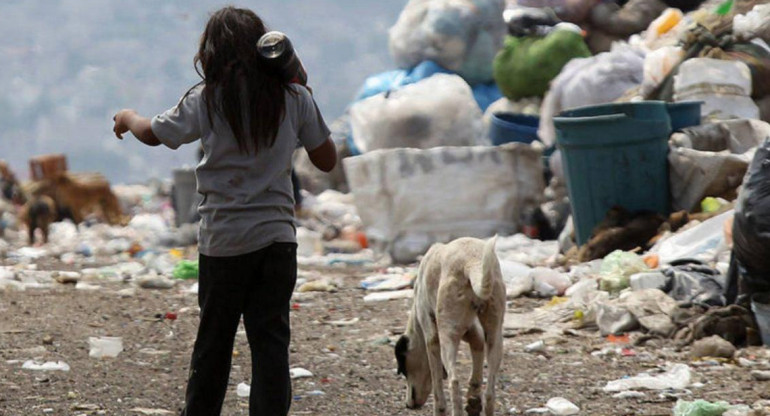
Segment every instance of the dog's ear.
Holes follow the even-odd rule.
[[[397,342],[395,348],[395,355],[397,362],[398,369],[397,370],[397,374],[402,374],[405,376],[407,375],[406,364],[406,356],[408,348],[409,339],[406,335],[402,335]]]
[[[444,365],[442,363],[443,380],[447,380],[448,378],[448,374]]]

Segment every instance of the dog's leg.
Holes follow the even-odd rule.
[[[435,330],[426,330],[425,333],[427,350],[428,362],[431,374],[432,390],[434,397],[434,416],[446,416],[446,400],[443,388],[443,367],[441,357],[441,349],[439,337]]]
[[[481,388],[483,373],[485,345],[483,331],[478,321],[465,335],[464,340],[469,343],[472,359],[472,369],[467,396],[467,404],[465,410],[469,416],[480,416],[482,409]]]
[[[452,403],[452,416],[463,416],[462,399],[459,381],[456,370],[456,361],[458,349],[460,341],[460,335],[456,334],[454,329],[451,324],[439,329],[441,348],[441,358],[447,370],[450,389],[450,399]]]
[[[503,349],[502,322],[491,329],[487,340],[488,381],[486,388],[484,409],[486,416],[493,416],[495,407],[495,393],[497,376],[503,355]]]

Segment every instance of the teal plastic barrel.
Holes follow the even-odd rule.
[[[672,131],[677,131],[689,127],[701,125],[701,107],[704,102],[702,101],[683,101],[685,102],[668,103],[666,104],[671,122],[672,127]]]
[[[565,111],[554,119],[557,135],[557,145],[561,149],[578,245],[585,244],[589,239],[595,226],[604,219],[608,210],[617,204],[631,211],[652,211],[667,215],[670,205],[667,155],[671,124],[665,103],[654,101],[614,104],[584,107]]]
[[[540,119],[536,116],[512,113],[492,113],[489,131],[489,136],[494,146],[506,143],[513,142],[531,143],[539,138],[537,133]]]

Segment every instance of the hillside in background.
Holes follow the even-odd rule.
[[[172,168],[195,162],[195,147],[189,145],[177,151],[142,146],[130,136],[120,143],[112,134],[112,115],[121,108],[130,107],[149,117],[174,105],[182,94],[199,79],[192,66],[198,39],[209,13],[227,3],[218,1],[156,0],[109,1],[97,0],[4,0],[0,8],[0,122],[0,159],[8,160],[22,179],[28,176],[27,160],[35,154],[66,153],[72,171],[100,171],[115,183],[141,182],[152,177],[168,177]],[[329,122],[341,114],[367,75],[390,69],[393,65],[387,50],[387,30],[396,20],[406,0],[266,0],[240,2],[235,5],[251,8],[263,17],[271,28],[284,31],[292,38],[308,71],[319,106]]]

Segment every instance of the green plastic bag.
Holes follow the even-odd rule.
[[[678,400],[673,410],[673,416],[721,416],[730,409],[731,406],[726,402],[717,402],[713,403],[703,400],[698,400],[691,402],[682,400]]]
[[[634,253],[616,250],[605,257],[600,268],[600,290],[616,293],[630,286],[630,276],[650,270],[641,257]]]
[[[199,266],[198,261],[194,261],[182,260],[175,267],[173,273],[173,277],[177,279],[185,280],[192,279],[197,279],[199,272]]]
[[[493,64],[494,78],[499,88],[506,97],[512,100],[517,100],[528,97],[543,96],[548,90],[551,82],[561,71],[566,64],[574,58],[589,57],[591,54],[581,34],[564,29],[554,31],[543,38],[539,37],[507,37],[503,48],[496,57]]]

